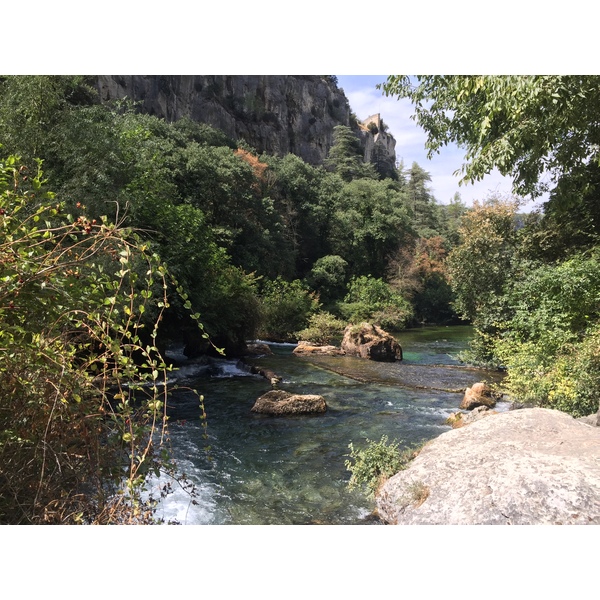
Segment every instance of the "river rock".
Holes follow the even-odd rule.
[[[378,326],[367,323],[362,323],[359,325],[350,325],[345,328],[341,345],[341,349],[348,355],[371,359],[375,361],[392,362],[398,360],[402,360],[402,348],[395,338]]]
[[[466,427],[446,432],[427,444],[406,470],[391,477],[381,488],[376,499],[378,513],[386,523],[397,524],[600,524],[600,429],[585,424],[560,411],[538,408],[532,408],[497,414],[492,418],[484,418]]]
[[[246,349],[244,354],[247,356],[257,356],[272,355],[273,353],[271,349],[268,344],[260,342],[253,342],[247,344]]]
[[[250,366],[250,373],[257,374],[263,377],[269,381],[274,388],[282,381],[282,377],[273,372],[272,370],[255,366]]]
[[[452,413],[446,421],[446,424],[451,425],[453,429],[456,429],[472,423],[487,416],[498,414],[497,411],[492,410],[485,406],[478,406],[466,414],[461,412]]]
[[[337,347],[332,345],[319,345],[306,341],[299,341],[297,346],[293,351],[294,354],[301,355],[323,355],[328,356],[345,355],[344,351]]]
[[[489,408],[493,408],[496,404],[493,391],[488,385],[482,382],[474,384],[471,388],[467,388],[463,399],[460,406],[460,409],[467,410],[471,410],[480,406],[486,406]]]
[[[318,395],[307,395],[293,394],[283,390],[271,390],[257,399],[251,410],[258,413],[277,415],[323,413],[327,410],[326,402],[323,397]]]

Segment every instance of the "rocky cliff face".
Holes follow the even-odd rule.
[[[331,78],[324,76],[213,76],[204,75],[174,76],[134,76],[100,76],[96,79],[102,101],[127,97],[140,102],[145,112],[173,121],[185,116],[220,129],[234,140],[242,139],[261,152],[282,156],[291,152],[312,165],[321,164],[326,157],[333,141],[333,128],[339,124],[353,127],[361,139],[366,160],[370,160],[377,143],[381,147],[382,139],[352,123],[350,106],[346,97]],[[395,162],[395,141],[388,135],[383,143],[388,160]]]

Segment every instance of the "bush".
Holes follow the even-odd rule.
[[[260,300],[261,313],[262,317],[258,332],[259,338],[280,342],[291,342],[296,341],[296,332],[306,327],[311,314],[317,311],[319,307],[319,303],[315,294],[306,289],[303,283],[299,280],[288,282],[279,277],[274,280],[268,281],[264,284]]]
[[[508,374],[505,384],[506,389],[519,400],[569,413],[576,418],[595,413],[598,409],[600,394],[600,327],[598,327],[578,342],[565,343],[559,351],[549,354],[545,346],[531,342],[514,345],[500,341],[496,345],[498,352],[505,357],[508,368]]]
[[[339,341],[342,337],[345,326],[345,322],[340,320],[330,313],[326,312],[319,312],[312,315],[309,319],[308,327],[300,331],[295,334],[298,339],[321,345],[333,344]]]
[[[406,468],[407,464],[415,456],[415,451],[410,449],[403,452],[399,450],[399,442],[388,443],[388,437],[384,434],[379,442],[375,442],[368,439],[366,447],[360,450],[356,450],[351,442],[349,446],[350,454],[346,455],[352,460],[345,460],[346,469],[352,473],[347,488],[352,489],[363,486],[367,488],[369,496],[374,496],[378,490],[389,477]]]
[[[327,255],[318,259],[314,264],[306,279],[311,288],[315,290],[319,293],[321,302],[327,305],[340,299],[344,294],[346,289],[348,262],[340,256],[334,255]]]
[[[508,370],[506,385],[508,391],[521,400],[564,411],[578,417],[597,412],[600,395],[600,354],[598,350],[600,335],[598,300],[600,296],[600,258],[593,254],[577,255],[559,264],[533,267],[517,282],[507,295],[507,303],[510,308],[510,316],[500,323],[500,334],[492,343],[494,353]]]
[[[154,430],[166,427],[166,387],[159,384],[168,370],[156,347],[157,326],[167,306],[165,268],[134,235],[107,222],[89,220],[83,212],[76,218],[63,214],[63,207],[42,185],[41,172],[29,173],[11,156],[0,167],[0,523],[100,523],[151,522],[152,506],[142,500],[146,478],[166,465],[167,455],[156,452]]]

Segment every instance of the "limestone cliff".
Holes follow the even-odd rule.
[[[383,173],[387,176],[391,176],[391,172],[395,169],[396,163],[396,157],[395,148],[396,142],[392,135],[388,133],[386,126],[379,113],[370,116],[361,123],[359,127],[359,133],[364,151],[364,162],[371,162],[376,164],[378,172]]]
[[[312,165],[322,164],[333,142],[333,127],[344,124],[353,128],[361,140],[367,161],[372,161],[375,149],[379,149],[375,157],[382,157],[391,164],[395,164],[395,142],[390,135],[359,126],[352,117],[348,100],[333,78],[326,76],[281,76],[261,75],[245,76],[189,75],[149,76],[134,75],[130,76],[100,76],[96,79],[102,101],[126,97],[141,102],[142,111],[173,121],[185,116],[220,129],[231,138],[244,140],[259,151],[280,156],[293,152]]]

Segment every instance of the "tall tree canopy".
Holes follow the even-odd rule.
[[[414,118],[429,136],[426,144],[430,157],[444,146],[453,142],[466,149],[466,163],[462,166],[463,181],[480,180],[495,167],[503,174],[514,177],[514,190],[516,194],[537,196],[548,190],[549,186],[544,180],[548,174],[554,185],[567,174],[573,184],[585,186],[587,165],[600,162],[600,76],[416,76],[416,86],[408,76],[390,76],[383,85],[384,94],[410,99],[415,108]]]

